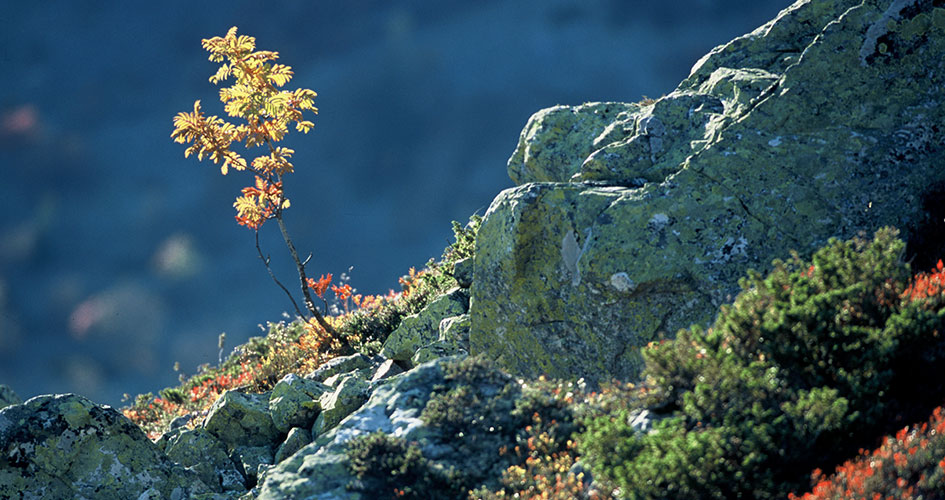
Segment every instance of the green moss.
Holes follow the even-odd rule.
[[[368,493],[374,498],[383,499],[403,498],[407,499],[464,498],[465,490],[457,479],[458,473],[453,469],[445,469],[424,458],[416,444],[407,442],[402,438],[392,436],[379,432],[353,438],[348,444],[347,453],[349,472],[357,479],[348,486],[350,490]]]

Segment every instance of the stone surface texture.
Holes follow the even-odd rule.
[[[268,404],[270,416],[276,429],[283,434],[288,433],[291,428],[296,427],[310,428],[321,410],[317,400],[325,393],[331,391],[330,387],[322,383],[300,377],[294,374],[288,374],[272,388]]]
[[[404,361],[411,365],[417,351],[438,341],[440,332],[440,324],[444,319],[464,314],[468,311],[469,303],[468,291],[461,288],[454,288],[453,290],[436,298],[417,314],[406,317],[384,342],[381,351],[381,356],[398,361]],[[420,363],[432,359],[428,356],[421,355],[418,359]]]
[[[23,403],[0,410],[0,498],[50,499],[55,498],[85,499],[130,498],[184,500],[198,494],[212,493],[210,489],[197,474],[170,460],[139,428],[117,411],[108,406],[96,405],[85,398],[74,394],[37,396]]]
[[[635,379],[641,367],[640,346],[695,323],[709,324],[720,305],[730,301],[738,290],[737,279],[749,269],[767,270],[773,258],[788,258],[792,249],[807,256],[831,237],[848,238],[889,224],[900,228],[906,238],[923,218],[922,197],[945,180],[945,126],[945,8],[920,0],[799,0],[761,28],[717,48],[700,60],[676,90],[657,100],[633,104],[597,103],[539,111],[528,121],[507,169],[517,186],[499,194],[486,213],[477,240],[471,300],[470,354],[485,354],[516,375]]]

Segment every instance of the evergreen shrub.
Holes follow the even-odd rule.
[[[754,271],[740,281],[742,290],[732,306],[725,306],[708,332],[696,326],[679,331],[675,339],[650,344],[644,351],[644,391],[638,398],[625,400],[623,409],[588,417],[579,443],[594,472],[613,482],[626,498],[783,498],[789,492],[807,488],[810,471],[842,462],[906,419],[924,419],[945,397],[940,379],[945,367],[945,311],[942,298],[918,298],[908,292],[909,266],[901,260],[905,247],[894,228],[878,230],[873,239],[831,240],[807,262],[794,253],[789,261],[774,260],[772,271],[765,277]],[[646,433],[631,428],[629,415],[646,407],[665,416]]]

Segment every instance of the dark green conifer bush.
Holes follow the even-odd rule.
[[[462,498],[465,492],[455,478],[457,474],[455,470],[442,468],[423,457],[418,447],[402,438],[389,435],[382,432],[377,432],[352,439],[348,444],[349,470],[358,480],[348,487],[353,490],[368,493],[374,498],[383,499],[405,498],[411,499]]]
[[[653,344],[644,350],[646,391],[638,400],[628,400],[621,411],[590,417],[580,443],[595,472],[613,481],[627,498],[783,498],[788,492],[807,488],[809,472],[817,467],[827,468],[875,444],[874,439],[895,428],[903,417],[918,420],[945,397],[940,381],[945,365],[944,337],[945,313],[941,303],[913,299],[905,292],[910,267],[901,260],[904,245],[894,229],[882,229],[870,241],[857,238],[844,242],[833,240],[816,252],[809,263],[795,255],[787,262],[775,261],[767,278],[753,271],[739,283],[743,290],[731,307],[724,307],[708,332],[696,326],[679,332],[674,340]],[[647,433],[637,433],[627,422],[632,411],[647,408],[669,415]]]

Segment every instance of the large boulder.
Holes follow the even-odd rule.
[[[792,249],[807,256],[831,237],[846,238],[887,225],[898,226],[908,237],[924,219],[923,198],[945,183],[945,126],[945,9],[925,0],[801,0],[752,33],[717,48],[702,59],[675,91],[657,100],[634,104],[604,103],[552,108],[532,116],[509,163],[509,174],[518,186],[500,193],[486,213],[477,237],[470,311],[470,353],[491,356],[516,375],[635,379],[642,365],[638,347],[693,323],[708,324],[737,291],[737,279],[750,268],[765,270],[774,257],[786,258]]]
[[[22,404],[10,406],[0,411],[0,498],[89,498],[170,499],[181,500],[212,492],[197,473],[173,462],[133,423],[112,407],[97,405],[77,394],[37,396]]]

